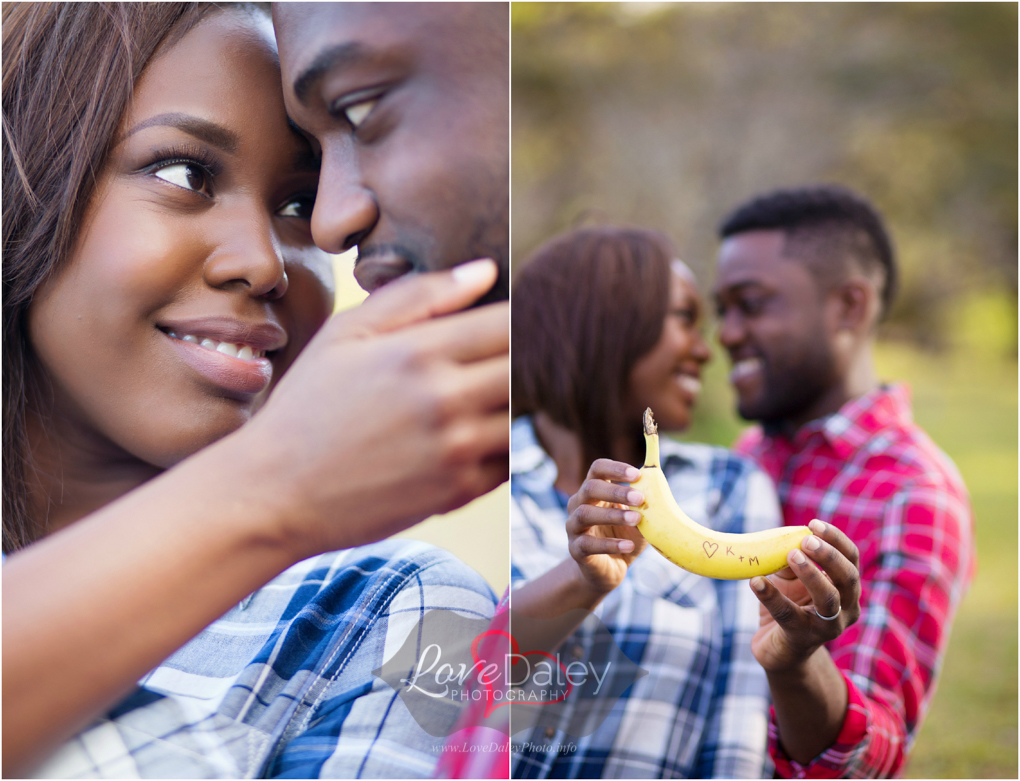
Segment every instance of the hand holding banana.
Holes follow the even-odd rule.
[[[648,545],[636,528],[640,515],[629,507],[643,501],[643,497],[626,484],[637,479],[638,470],[627,464],[607,459],[598,459],[591,466],[579,491],[570,498],[568,505],[569,516],[566,523],[570,552],[586,585],[595,591],[605,595],[621,583],[631,563]]]
[[[787,566],[787,554],[800,546],[801,541],[812,533],[807,526],[784,527],[746,534],[738,534],[717,532],[695,523],[676,504],[661,468],[657,430],[650,408],[644,414],[646,453],[644,466],[631,488],[644,494],[645,502],[637,508],[643,517],[637,527],[647,541],[673,563],[696,574],[718,579],[745,579],[773,573]]]

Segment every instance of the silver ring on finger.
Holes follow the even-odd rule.
[[[822,615],[815,608],[815,615],[819,618],[825,621],[831,621],[836,620],[839,616],[841,612],[841,604],[837,610],[837,613],[832,616],[827,617]]]

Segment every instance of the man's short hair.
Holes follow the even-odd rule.
[[[867,274],[880,273],[881,320],[887,314],[895,297],[898,281],[893,245],[879,213],[869,201],[846,188],[833,185],[818,185],[776,190],[756,197],[735,208],[719,225],[719,234],[722,239],[753,230],[782,230],[785,235],[784,255],[805,260],[819,281],[824,285],[844,279],[853,266]]]

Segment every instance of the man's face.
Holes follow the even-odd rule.
[[[484,256],[497,260],[503,273],[489,299],[508,297],[509,218],[508,97],[508,5],[503,3],[401,4],[335,3],[278,3],[273,10],[280,53],[285,101],[289,116],[310,139],[322,158],[321,177],[312,220],[312,234],[318,246],[334,254],[358,246],[355,277],[369,292],[406,273],[442,269]]]
[[[738,411],[742,418],[776,424],[791,423],[799,425],[815,417],[814,412],[825,394],[837,382],[837,368],[825,315],[825,297],[807,266],[798,259],[783,257],[784,234],[776,229],[737,234],[725,240],[720,248],[714,293],[719,321],[719,340],[727,350],[734,365],[729,378],[738,395]]]

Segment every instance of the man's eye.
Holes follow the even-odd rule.
[[[292,199],[282,206],[277,212],[278,216],[285,217],[293,217],[304,220],[310,220],[313,212],[315,199],[310,196],[303,196]]]
[[[198,164],[184,162],[176,162],[153,171],[154,176],[181,188],[210,196],[211,192],[210,185],[210,175]]]
[[[743,298],[740,302],[740,308],[743,313],[749,315],[754,315],[760,313],[764,307],[765,299],[760,297],[754,297],[752,298]]]
[[[346,106],[342,110],[350,125],[356,130],[370,113],[378,102],[378,98],[373,98]]]

